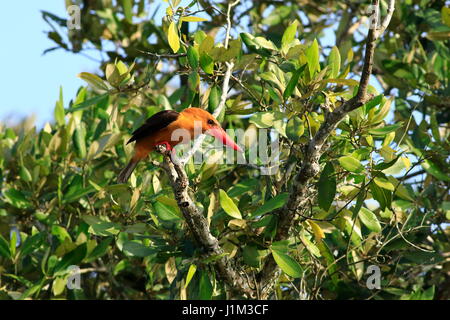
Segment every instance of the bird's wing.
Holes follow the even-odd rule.
[[[134,141],[137,141],[143,138],[147,137],[168,126],[169,124],[178,119],[179,113],[175,111],[171,110],[165,110],[157,113],[152,116],[148,119],[146,121],[143,125],[133,132],[131,139],[127,143],[127,144]]]

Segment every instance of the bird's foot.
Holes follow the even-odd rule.
[[[173,149],[170,144],[166,141],[162,141],[164,142],[160,142],[155,145],[155,147],[161,146],[165,146],[166,151],[172,151]]]

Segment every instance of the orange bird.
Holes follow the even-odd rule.
[[[119,183],[125,183],[129,178],[139,161],[144,159],[153,151],[157,145],[165,145],[167,149],[172,150],[173,147],[180,143],[187,143],[201,133],[206,133],[211,135],[218,139],[224,144],[238,151],[242,152],[241,148],[228,136],[219,123],[209,112],[199,108],[187,108],[180,112],[169,110],[161,111],[155,114],[147,120],[143,125],[133,132],[132,136],[128,143],[135,141],[135,154],[126,167],[119,173],[118,180]],[[198,129],[194,127],[198,124]]]

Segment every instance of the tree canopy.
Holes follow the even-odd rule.
[[[0,125],[0,299],[362,299],[449,299],[450,273],[449,121],[450,117],[450,9],[440,0],[372,1],[265,1],[217,1],[73,0],[65,4],[78,6],[80,28],[71,28],[72,16],[59,17],[43,10],[42,17],[49,25],[48,37],[56,44],[44,52],[50,56],[53,50],[63,50],[100,60],[97,74],[81,71],[78,76],[87,82],[74,97],[66,97],[61,87],[54,111],[54,121],[40,128],[27,119],[16,125]],[[128,184],[117,184],[117,175],[132,155],[134,145],[126,143],[134,130],[160,110],[182,110],[189,107],[201,107],[215,114],[224,128],[239,129],[246,134],[238,139],[247,160],[261,135],[278,143],[278,150],[268,151],[269,161],[259,152],[254,162],[223,164],[224,151],[212,148],[209,139],[198,145],[198,152],[206,155],[200,164],[189,158],[186,163],[174,163],[163,149],[138,166]],[[67,288],[75,265],[81,277],[79,288]]]

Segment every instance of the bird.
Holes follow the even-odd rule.
[[[156,150],[156,145],[165,145],[166,149],[172,151],[175,146],[180,143],[186,143],[202,133],[205,133],[213,136],[227,146],[239,152],[244,152],[227,134],[215,117],[206,110],[200,108],[190,107],[179,112],[172,110],[166,110],[158,112],[146,120],[144,124],[133,132],[131,137],[127,143],[135,142],[134,151],[134,155],[126,166],[119,174],[118,179],[118,183],[126,183],[139,162],[147,157],[151,152]],[[198,129],[194,127],[196,122],[201,125]]]

